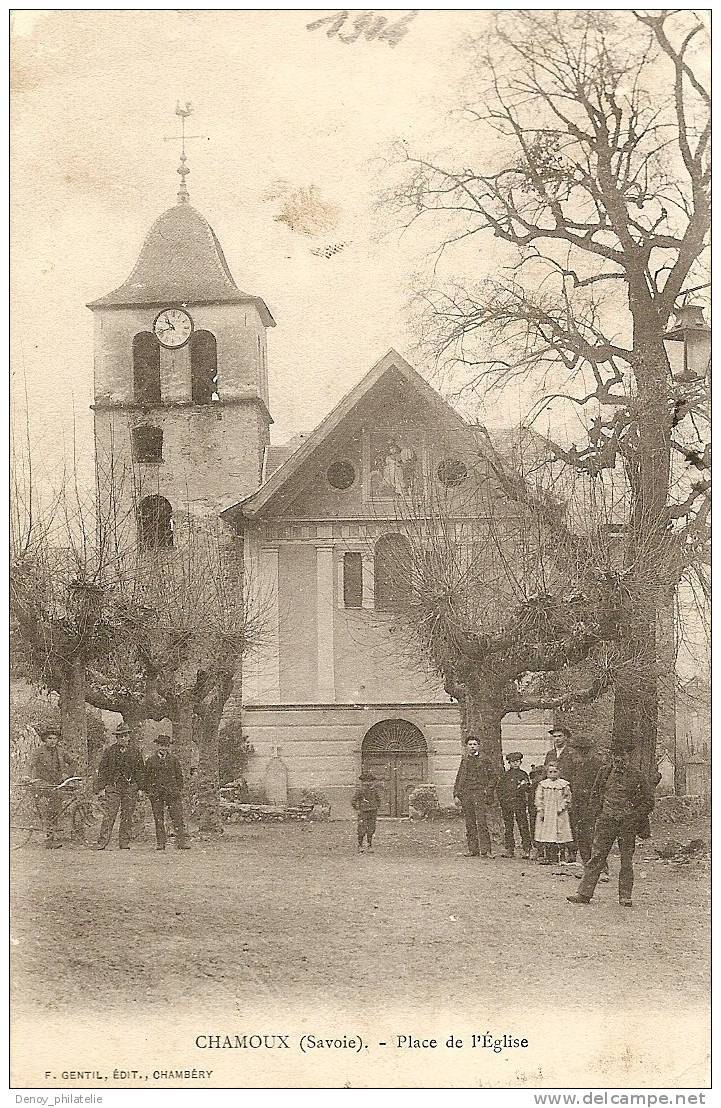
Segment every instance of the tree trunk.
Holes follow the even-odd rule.
[[[498,771],[503,769],[503,761],[501,739],[501,722],[503,711],[500,698],[493,690],[479,680],[473,680],[466,683],[461,703],[461,728],[464,741],[471,735],[476,736],[479,740],[482,751]]]
[[[63,740],[66,750],[70,753],[76,764],[76,772],[84,778],[84,788],[86,792],[90,788],[89,775],[90,770],[89,759],[87,724],[85,701],[85,668],[82,658],[78,656],[70,660],[65,667],[61,684],[60,695],[61,727]]]
[[[217,834],[224,832],[220,813],[219,730],[225,706],[233,688],[233,680],[226,676],[218,676],[212,700],[203,706],[202,715],[196,716],[200,737],[197,785],[199,830]]]
[[[218,736],[221,714],[211,708],[206,713],[200,722],[201,740],[199,752],[198,774],[197,778],[198,816],[200,830],[213,833],[223,833],[223,826],[220,815],[219,790],[220,786],[219,775],[219,747]]]
[[[642,301],[646,299],[644,291],[634,306],[634,348],[636,356],[638,454],[629,471],[631,510],[626,557],[626,600],[623,608],[621,626],[626,653],[625,670],[614,680],[614,711],[613,740],[632,743],[633,761],[647,775],[655,772],[659,706],[657,630],[659,617],[673,584],[669,580],[668,494],[669,490],[671,425],[668,398],[670,370],[657,318]]]
[[[180,761],[186,783],[190,782],[193,757],[193,706],[191,700],[181,699],[172,720],[172,734],[174,746],[174,752]]]

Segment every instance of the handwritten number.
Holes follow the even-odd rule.
[[[331,37],[339,32],[348,16],[346,9],[328,16],[324,17],[313,22],[307,25],[307,30],[312,31],[327,23],[333,24],[327,32],[327,36]]]
[[[378,36],[379,40],[387,41],[389,46],[395,47],[398,43],[407,33],[408,29],[408,24],[418,15],[417,10],[412,10],[396,22],[380,32]]]
[[[394,23],[390,25],[386,17],[377,15],[372,11],[362,11],[354,19],[352,30],[347,34],[341,36],[340,32],[349,16],[348,10],[343,10],[323,17],[306,25],[309,32],[328,24],[327,37],[338,36],[339,40],[345,44],[351,44],[357,41],[363,33],[368,41],[376,40],[387,42],[390,47],[395,47],[408,32],[408,25],[418,14],[417,10],[412,10]]]

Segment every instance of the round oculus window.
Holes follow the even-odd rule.
[[[461,484],[468,476],[468,469],[465,463],[459,459],[445,459],[439,465],[437,469],[437,475],[440,482],[447,487],[455,487]]]
[[[328,469],[326,474],[328,483],[334,488],[338,490],[345,490],[351,487],[355,481],[356,473],[354,466],[349,461],[339,461],[333,463]]]

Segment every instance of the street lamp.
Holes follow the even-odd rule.
[[[705,320],[703,306],[696,304],[688,304],[677,310],[675,326],[663,337],[674,381],[683,382],[703,380],[706,376],[710,367],[711,349],[711,329]]]

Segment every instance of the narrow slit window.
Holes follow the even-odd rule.
[[[358,552],[350,552],[343,555],[343,588],[344,606],[348,608],[361,608],[363,603],[363,579],[362,554]]]

